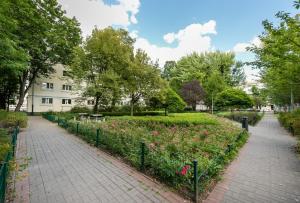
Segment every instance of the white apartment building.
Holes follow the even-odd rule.
[[[51,111],[59,112],[64,111],[68,111],[76,105],[85,105],[92,108],[94,103],[92,99],[88,100],[81,97],[81,91],[76,88],[74,83],[72,79],[68,77],[68,73],[65,69],[63,65],[59,64],[54,66],[55,72],[46,78],[42,77],[37,79],[31,87],[28,92],[27,99],[27,112],[31,112],[35,113]]]

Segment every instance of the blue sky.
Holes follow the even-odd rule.
[[[294,14],[296,12],[293,6],[293,0],[200,0],[75,0],[58,0],[59,2],[71,17],[75,16],[81,24],[83,36],[89,35],[94,27],[103,28],[110,26],[123,28],[128,30],[131,36],[136,39],[135,48],[140,48],[146,51],[153,61],[158,60],[161,67],[168,60],[179,60],[181,57],[194,52],[202,53],[217,50],[235,52],[237,60],[248,61],[254,59],[251,53],[246,52],[245,47],[254,44],[259,46],[260,42],[257,36],[263,32],[262,21],[267,19],[273,22],[278,22],[274,15],[279,11],[285,11]],[[256,75],[257,71],[251,69],[251,67],[244,67],[249,81],[254,79],[253,74]]]
[[[166,45],[162,37],[164,34],[181,29],[192,23],[204,23],[210,20],[215,20],[217,24],[217,28],[216,29],[218,34],[212,37],[213,43],[217,49],[226,50],[231,49],[236,43],[248,41],[262,32],[263,30],[261,23],[264,19],[276,20],[274,17],[275,13],[282,10],[290,12],[294,12],[292,5],[292,1],[288,0],[219,0],[145,0],[141,2],[139,13],[137,14],[138,24],[134,24],[128,27],[131,29],[139,31],[139,35],[147,39],[155,44]]]

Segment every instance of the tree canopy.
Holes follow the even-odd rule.
[[[256,61],[249,63],[256,68],[260,69],[261,79],[264,84],[269,97],[275,104],[282,105],[289,104],[293,98],[295,102],[300,102],[300,57],[300,18],[299,14],[292,16],[285,12],[278,12],[276,16],[280,23],[277,25],[267,20],[263,21],[264,31],[259,37],[262,43],[262,46],[255,46],[248,48],[251,51],[256,54]],[[300,2],[295,0],[295,8],[299,9]]]
[[[226,109],[231,108],[229,109],[235,108],[239,109],[244,108],[251,108],[253,105],[253,101],[252,101],[250,96],[246,94],[243,90],[234,88],[229,88],[217,94],[215,104],[218,108],[222,109]]]

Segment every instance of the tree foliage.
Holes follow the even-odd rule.
[[[194,111],[196,110],[196,106],[199,101],[203,100],[205,93],[203,88],[199,83],[199,81],[195,80],[193,80],[184,84],[183,85],[180,91],[182,97],[187,104],[191,106]]]
[[[72,19],[67,17],[56,0],[35,1],[27,0],[12,0],[10,1],[4,0],[3,5],[1,1],[1,18],[0,22],[1,26],[1,33],[5,33],[1,37],[1,42],[7,42],[6,44],[10,49],[7,50],[10,56],[15,57],[14,64],[21,69],[15,68],[14,69],[17,75],[18,93],[19,100],[16,109],[17,112],[23,103],[26,94],[36,78],[42,76],[47,76],[54,71],[52,67],[56,63],[68,64],[71,59],[71,54],[74,46],[76,46],[80,41],[80,31],[79,24],[76,19]],[[6,60],[1,60],[1,63],[7,61],[7,57]]]
[[[250,64],[259,69],[261,75],[262,81],[265,85],[269,98],[276,104],[282,105],[289,104],[294,97],[295,102],[300,102],[300,93],[299,89],[300,85],[300,34],[300,15],[292,16],[290,14],[283,12],[278,12],[276,16],[280,22],[279,22],[278,26],[267,20],[263,21],[263,24],[265,31],[259,36],[262,43],[261,47],[256,46],[250,47],[249,50],[256,54],[256,60]],[[299,9],[299,1],[294,1],[295,9]]]
[[[244,71],[241,62],[236,62],[234,59],[234,54],[217,51],[215,52],[206,53],[200,54],[195,53],[181,58],[176,64],[171,66],[173,68],[169,68],[171,63],[169,62],[165,64],[165,70],[167,70],[167,74],[169,77],[170,85],[176,92],[180,94],[180,91],[183,85],[196,79],[203,87],[206,94],[203,99],[207,105],[211,105],[211,101],[214,95],[215,95],[229,86],[237,86],[242,85],[245,79]]]
[[[218,94],[217,93],[215,104],[217,107],[226,109],[227,108],[239,108],[237,109],[245,108],[249,108],[253,106],[253,103],[251,99],[243,90],[234,88],[229,88],[225,90]]]
[[[72,75],[79,83],[83,82],[87,83],[83,94],[86,96],[95,98],[94,112],[97,112],[99,107],[106,109],[113,109],[116,103],[120,100],[122,95],[121,88],[124,82],[123,78],[133,57],[133,44],[134,40],[129,37],[128,32],[122,29],[116,30],[110,27],[102,30],[94,29],[91,36],[87,38],[81,47],[74,48],[73,56],[73,60],[70,67]]]

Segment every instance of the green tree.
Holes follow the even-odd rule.
[[[250,96],[246,94],[243,90],[239,89],[231,88],[229,88],[219,93],[216,97],[215,105],[219,108],[222,109],[226,109],[239,108],[237,109],[246,108],[251,108],[253,105],[253,101],[252,101]]]
[[[238,61],[232,66],[231,71],[231,79],[230,86],[237,87],[235,86],[240,86],[244,84],[245,84],[246,77],[243,67],[244,64],[242,62]]]
[[[71,59],[71,54],[74,47],[77,46],[81,39],[80,36],[80,31],[79,24],[75,18],[71,19],[66,17],[65,13],[58,4],[56,0],[35,1],[27,0],[10,0],[14,6],[14,8],[10,10],[12,18],[12,21],[16,22],[17,26],[15,32],[12,34],[16,35],[19,40],[18,46],[30,56],[27,67],[26,65],[18,77],[19,88],[18,93],[19,100],[15,110],[19,111],[22,104],[23,104],[24,98],[29,89],[37,77],[43,76],[47,76],[55,71],[52,67],[53,65],[59,63],[68,65]]]
[[[263,82],[269,97],[274,104],[284,105],[295,102],[300,102],[300,93],[299,89],[300,85],[300,57],[299,59],[300,51],[300,15],[292,16],[290,14],[283,12],[278,12],[276,15],[279,21],[279,25],[275,25],[271,22],[267,20],[263,21],[263,24],[265,31],[259,36],[263,46],[255,46],[248,48],[251,51],[256,54],[256,61],[248,63],[256,68],[260,69],[261,78],[261,82]],[[299,9],[299,0],[294,2],[295,9]]]
[[[162,89],[160,92],[153,97],[151,97],[149,102],[149,106],[156,109],[163,108],[164,108],[165,112],[165,116],[169,115],[168,114],[168,112],[178,112],[183,110],[186,106],[186,104],[178,94],[173,90],[169,87]]]
[[[78,83],[86,82],[86,89],[84,92],[85,96],[95,97],[94,111],[97,112],[99,107],[108,108],[113,109],[115,105],[121,98],[124,93],[121,91],[127,77],[127,73],[133,57],[133,44],[134,40],[130,38],[128,32],[122,29],[114,29],[110,27],[102,30],[97,29],[93,30],[92,35],[86,39],[82,47],[77,47],[74,51],[74,58],[70,68],[73,76],[77,79]]]
[[[175,70],[176,62],[174,61],[166,61],[164,66],[162,74],[162,78],[163,78],[168,81],[169,81],[172,76],[172,72],[174,68]]]
[[[127,95],[129,95],[130,101],[131,110],[131,114],[133,117],[134,106],[139,102],[141,98],[145,99],[150,98],[159,92],[160,89],[163,88],[164,84],[160,76],[160,70],[155,67],[151,63],[150,59],[145,52],[139,49],[136,53],[133,60],[128,69],[124,75],[124,84],[125,82],[124,88]]]
[[[202,84],[206,93],[205,100],[206,104],[212,107],[213,96],[228,86],[232,85],[234,81],[240,82],[233,73],[234,69],[239,69],[236,71],[243,72],[235,65],[234,54],[232,53],[226,53],[218,51],[214,52],[200,54],[194,53],[190,55],[183,57],[177,62],[176,66],[172,70],[172,74],[170,80],[170,86],[178,93],[180,93],[180,90],[183,84],[194,80],[198,80],[200,84]]]
[[[18,76],[25,68],[29,59],[29,55],[20,46],[20,40],[17,35],[14,34],[18,27],[17,23],[14,19],[13,13],[11,12],[15,6],[12,1],[6,0],[2,0],[0,8],[0,109],[4,109],[8,108],[9,103],[9,99],[13,97],[17,91],[18,86],[17,79],[18,81]]]

